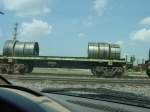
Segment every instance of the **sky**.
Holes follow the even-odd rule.
[[[122,56],[127,55],[134,55],[138,58],[142,59],[143,58],[148,59],[148,51],[150,47],[150,10],[149,3],[150,5],[150,0],[0,0],[0,11],[4,11],[5,15],[0,15],[0,48],[2,53],[2,47],[4,43],[7,39],[12,39],[12,34],[15,22],[19,23],[18,35],[17,39],[21,41],[38,41],[40,46],[40,55],[65,56],[87,56],[87,50],[88,42],[107,42],[120,44],[122,51]]]

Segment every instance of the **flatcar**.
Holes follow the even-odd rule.
[[[122,58],[121,57],[121,50],[120,45],[111,43],[101,42],[102,43],[96,42],[88,43],[88,53],[87,57],[72,57],[52,56],[39,56],[39,51],[40,53],[38,42],[25,42],[19,41],[16,39],[17,33],[17,28],[15,28],[15,31],[13,40],[7,40],[4,45],[3,49],[3,53],[0,57],[0,72],[3,74],[7,73],[9,74],[18,73],[23,74],[27,73],[31,73],[34,67],[49,68],[74,68],[87,69],[91,69],[91,71],[95,76],[104,77],[118,77],[122,76],[126,64],[126,60]]]

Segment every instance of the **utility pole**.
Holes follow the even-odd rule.
[[[135,56],[134,55],[130,57],[130,61],[133,65],[135,61]]]
[[[18,23],[16,23],[14,29],[13,39],[14,41],[17,40],[17,36],[18,32],[17,34],[18,28]]]
[[[139,64],[139,59],[137,59],[137,67]]]
[[[145,60],[143,58],[142,60],[142,65],[146,64],[145,63]]]
[[[128,62],[128,55],[126,55],[126,59],[125,57],[126,62]]]

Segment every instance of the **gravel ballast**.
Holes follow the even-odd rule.
[[[86,84],[82,83],[82,84],[77,83],[79,84],[68,82],[60,82],[54,81],[44,80],[38,81],[34,81],[28,80],[30,81],[24,80],[25,81],[21,80],[22,81],[11,79],[10,82],[11,82],[15,85],[23,86],[29,88],[40,91],[45,88],[53,88],[51,89],[58,88],[93,88],[91,89],[103,88],[119,91],[125,92],[134,93],[139,95],[150,96],[150,89],[149,85],[142,85],[130,84],[132,85],[128,84]]]

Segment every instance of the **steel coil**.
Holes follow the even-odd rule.
[[[117,44],[110,44],[110,55],[111,59],[120,59],[120,52],[121,54],[120,46]]]
[[[89,43],[88,46],[88,57],[91,58],[97,58],[99,50],[98,43]]]
[[[37,42],[22,42],[10,40],[9,40],[5,42],[3,49],[3,55],[6,56],[38,56],[39,54],[39,46]]]
[[[35,55],[35,56],[39,55],[39,47],[37,42],[25,42],[24,49],[24,55],[27,56],[31,56]]]
[[[24,42],[18,42],[15,44],[14,51],[14,56],[24,56]]]
[[[114,44],[104,43],[89,43],[88,46],[88,58],[95,59],[120,59],[120,51],[121,53],[120,46],[118,44]]]
[[[9,40],[7,40],[4,45],[3,50],[3,54],[4,56],[8,56],[13,55],[14,49],[14,45],[15,45],[17,41]]]
[[[110,54],[108,53],[110,53],[109,50],[109,44],[107,43],[99,43],[99,54],[98,52],[99,56],[98,54],[97,58],[104,59],[108,59]]]

